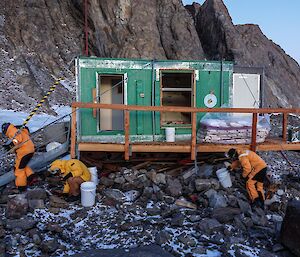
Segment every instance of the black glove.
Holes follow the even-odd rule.
[[[73,177],[72,173],[70,172],[65,176],[63,177],[63,181],[66,181],[68,178]]]
[[[3,145],[3,147],[6,148],[4,149],[8,151],[12,149],[14,146],[13,142],[9,142]]]
[[[22,128],[25,129],[27,129],[30,134],[30,131],[28,127],[26,126],[23,127],[23,125],[15,125],[15,126],[18,130]]]

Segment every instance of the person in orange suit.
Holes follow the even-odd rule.
[[[13,148],[16,154],[14,174],[15,174],[15,184],[21,192],[22,191],[26,190],[27,184],[32,183],[35,178],[34,174],[31,168],[27,164],[31,159],[35,152],[35,148],[30,136],[29,130],[26,126],[19,131],[18,127],[10,123],[4,123],[2,126],[2,133],[12,140],[12,141],[9,145],[5,145],[5,148],[9,149]]]
[[[237,168],[240,166],[242,169],[242,177],[246,179],[246,188],[250,199],[253,204],[263,208],[264,205],[265,197],[264,188],[264,184],[267,184],[268,180],[267,175],[267,165],[263,159],[258,155],[254,152],[249,150],[241,150],[232,148],[227,153],[228,157],[233,161],[232,168]]]
[[[85,164],[80,161],[75,159],[70,159],[72,160],[55,160],[51,165],[49,169],[49,173],[59,174],[63,177],[62,178],[65,182],[63,193],[64,194],[68,195],[67,201],[75,201],[79,199],[80,193],[80,186],[83,182],[90,181],[91,179],[91,175],[88,169]]]

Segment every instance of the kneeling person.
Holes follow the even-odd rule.
[[[90,173],[87,167],[80,161],[75,159],[70,159],[72,160],[57,160],[52,163],[49,170],[52,171],[60,171],[60,173],[63,177],[63,179],[65,182],[63,193],[68,194],[69,198],[68,199],[69,201],[73,201],[79,199],[80,191],[80,186],[83,182],[90,181],[91,177]]]

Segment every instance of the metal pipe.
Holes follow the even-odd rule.
[[[154,106],[155,106],[155,82],[154,65],[154,60],[152,60],[152,92],[151,103],[152,101],[151,105]],[[156,126],[155,125],[155,113],[156,112],[152,111],[152,131],[153,141],[155,141]]]
[[[221,59],[221,65],[220,72],[221,70],[220,74],[221,72],[220,87],[220,105],[221,107],[223,103],[224,105],[223,98],[223,93],[224,95],[223,88],[223,56]]]
[[[88,56],[88,20],[87,16],[88,12],[88,0],[84,0],[84,22],[85,26],[84,24],[85,36],[85,56]]]

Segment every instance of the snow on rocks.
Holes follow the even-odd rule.
[[[78,201],[74,203],[68,203],[63,198],[48,194],[50,185],[52,190],[57,185],[44,183],[41,187],[28,190],[25,196],[21,197],[25,201],[39,200],[43,204],[30,208],[23,212],[19,213],[20,220],[16,221],[14,217],[4,217],[7,213],[9,204],[0,205],[3,223],[0,227],[0,241],[4,246],[0,250],[16,255],[39,256],[46,254],[53,256],[63,256],[95,249],[133,248],[144,245],[157,244],[174,256],[220,256],[224,254],[230,256],[262,256],[261,252],[274,254],[280,247],[273,248],[274,244],[279,244],[278,235],[283,218],[283,213],[288,197],[282,188],[277,196],[282,205],[274,212],[270,205],[265,210],[251,207],[248,202],[245,188],[240,185],[244,183],[239,173],[232,173],[233,187],[228,189],[221,188],[213,171],[211,178],[207,178],[202,171],[207,168],[204,164],[199,173],[191,173],[191,179],[187,179],[187,173],[175,175],[170,175],[167,171],[163,173],[153,170],[155,168],[136,170],[124,167],[113,174],[108,174],[107,178],[112,180],[108,187],[105,179],[101,179],[97,190],[96,205],[89,208],[83,208]],[[199,186],[203,180],[207,180],[208,187],[202,187],[199,191]],[[25,203],[11,202],[15,197],[8,197],[8,201],[20,206]],[[125,183],[117,183],[124,177]],[[10,195],[9,188],[4,193]],[[52,181],[50,176],[46,181]],[[146,173],[151,170],[150,176]],[[165,176],[156,176],[161,173]]]
[[[9,186],[0,190],[0,255],[5,253],[20,256],[39,256],[43,255],[62,256],[85,252],[92,249],[134,248],[140,246],[156,244],[174,256],[275,256],[285,250],[278,238],[286,207],[289,199],[300,199],[300,177],[296,171],[299,167],[299,152],[284,152],[295,167],[289,166],[280,153],[259,153],[267,162],[278,188],[267,202],[264,210],[249,205],[245,184],[239,172],[231,173],[232,187],[224,189],[220,184],[215,173],[223,164],[212,165],[206,164],[199,166],[199,171],[187,168],[184,172],[178,173],[159,167],[154,163],[140,169],[129,167],[118,168],[107,174],[103,173],[98,186],[95,206],[88,208],[81,207],[80,202],[69,203],[62,198],[48,193],[59,186],[56,177],[48,177],[36,188],[31,188],[22,196],[13,191]]]

